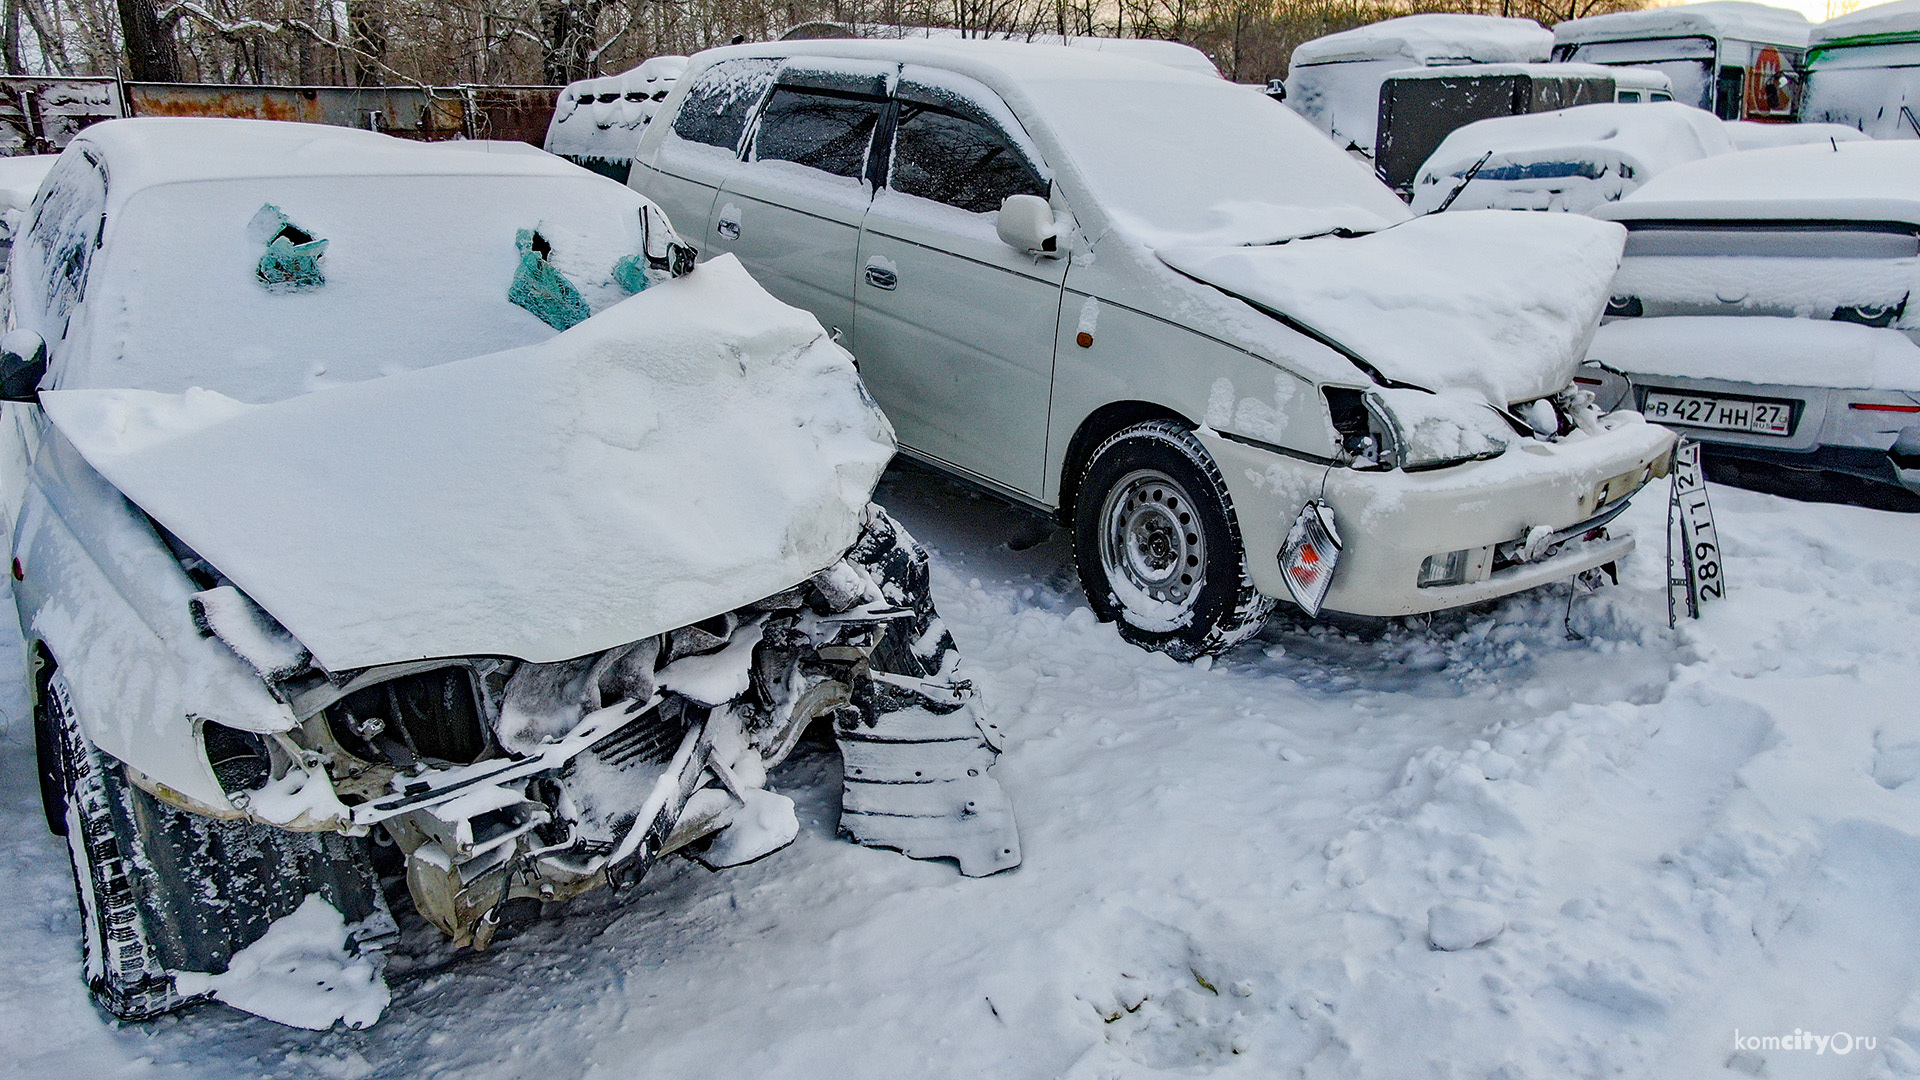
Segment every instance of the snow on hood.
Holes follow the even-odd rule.
[[[890,426],[865,394],[849,359],[811,316],[772,299],[727,255],[685,277],[659,284],[544,342],[253,406],[208,391],[64,390],[42,395],[48,417],[98,471],[281,622],[331,671],[430,657],[491,654],[545,663],[584,655],[719,614],[791,586],[835,561],[857,536],[866,502],[894,447]]]
[[[1259,247],[1184,246],[1157,252],[1169,266],[1309,328],[1346,348],[1388,379],[1435,391],[1460,388],[1478,390],[1497,407],[1550,394],[1566,387],[1604,308],[1625,236],[1620,227],[1572,215],[1523,215],[1490,210],[1430,215],[1367,236],[1315,238]]]

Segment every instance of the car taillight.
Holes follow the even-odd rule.
[[[1905,405],[1859,402],[1852,402],[1849,407],[1855,410],[1875,412],[1906,413],[1920,413],[1920,405]]]

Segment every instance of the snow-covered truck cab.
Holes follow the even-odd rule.
[[[1811,29],[1806,64],[1806,87],[1800,115],[1804,122],[1845,124],[1878,139],[1920,139],[1920,0],[1899,0],[1867,7],[1820,23]]]
[[[127,119],[90,128],[62,155],[32,207],[14,266],[15,328],[0,344],[0,385],[32,434],[12,545],[15,602],[37,669],[36,731],[49,824],[71,841],[93,993],[116,1016],[144,1018],[212,992],[236,955],[316,893],[368,942],[392,927],[371,861],[389,851],[421,914],[462,944],[487,945],[510,899],[557,900],[640,876],[675,850],[722,867],[765,855],[794,837],[792,804],[765,780],[812,720],[831,719],[848,763],[841,826],[860,840],[990,874],[1020,861],[1009,809],[991,775],[997,733],[979,716],[928,594],[926,556],[868,497],[893,450],[893,435],[842,351],[810,316],[768,297],[731,258],[699,266],[656,208],[626,188],[549,157],[418,146],[368,132],[250,121]]]
[[[1554,61],[1657,68],[1670,77],[1674,100],[1705,109],[1726,120],[1791,122],[1799,105],[1801,70],[1806,56],[1810,23],[1795,10],[1737,0],[1712,1],[1598,15],[1559,22],[1553,29]]]
[[[1602,417],[1570,381],[1604,306],[1623,231],[1585,218],[1453,213],[1418,220],[1364,167],[1260,91],[1116,57],[1011,43],[821,41],[729,48],[699,55],[642,145],[631,179],[712,253],[735,253],[769,290],[842,332],[907,453],[1071,522],[1082,580],[1094,610],[1139,644],[1188,657],[1221,650],[1255,632],[1278,599],[1358,615],[1400,615],[1472,604],[1612,563],[1633,545],[1605,530],[1628,496],[1666,467],[1674,437],[1628,413]],[[1305,539],[1330,516],[1340,538]]]
[[[1368,162],[1376,160],[1378,119],[1383,109],[1382,88],[1389,76],[1410,69],[1476,64],[1520,64],[1547,61],[1554,40],[1549,32],[1530,19],[1458,14],[1423,14],[1389,19],[1307,41],[1293,49],[1285,82],[1284,102],[1333,139],[1337,146]]]

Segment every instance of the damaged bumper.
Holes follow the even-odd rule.
[[[1618,559],[1633,549],[1633,538],[1609,536],[1606,525],[1640,487],[1669,468],[1675,436],[1630,412],[1602,417],[1595,432],[1553,442],[1526,440],[1493,459],[1426,471],[1351,469],[1301,461],[1213,435],[1201,436],[1227,481],[1247,550],[1249,574],[1262,593],[1283,598],[1289,595],[1276,555],[1301,505],[1322,492],[1333,508],[1344,542],[1339,568],[1324,605],[1327,610],[1370,616],[1397,616],[1457,607],[1536,587]]]
[[[265,736],[214,728],[208,755],[238,813],[284,827],[300,813],[345,831],[385,830],[405,856],[407,881],[420,912],[460,944],[487,945],[501,904],[519,896],[558,901],[602,885],[635,881],[663,856],[683,850],[714,867],[750,861],[786,845],[798,832],[791,801],[767,789],[767,776],[815,720],[831,719],[846,762],[841,828],[858,842],[924,858],[954,858],[969,876],[1017,866],[1021,856],[1011,808],[990,771],[1001,744],[930,601],[926,553],[878,507],[869,508],[858,540],[841,560],[798,586],[712,619],[591,656],[546,665],[491,658],[422,661],[330,675],[301,662],[296,650],[268,647],[241,605],[217,601],[202,606],[207,628],[266,673],[301,725],[285,735]]]

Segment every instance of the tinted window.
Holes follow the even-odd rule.
[[[779,63],[775,60],[744,58],[718,62],[697,76],[680,108],[674,124],[674,132],[683,139],[733,151],[737,150],[749,114],[772,80]]]
[[[864,171],[869,144],[883,106],[881,101],[781,86],[775,89],[762,116],[755,140],[755,159],[790,161],[846,177],[859,177]]]
[[[890,185],[898,191],[939,201],[976,213],[996,212],[1005,198],[1016,193],[1047,197],[1050,187],[999,130],[933,107],[902,101],[900,107]]]

